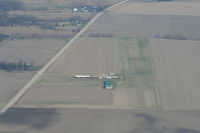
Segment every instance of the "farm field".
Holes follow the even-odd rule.
[[[200,79],[199,72],[200,62],[199,60],[200,56],[199,52],[200,48],[200,42],[198,41],[173,40],[157,39],[150,39],[152,49],[153,57],[154,60],[160,87],[160,91],[161,95],[160,95],[163,109],[170,110],[177,109],[181,109],[185,110],[186,109],[190,109],[194,110],[196,109],[200,109],[200,94],[199,85],[200,87],[199,80]]]
[[[42,66],[43,65],[66,43],[64,40],[43,39],[42,39],[27,39],[23,40],[7,40],[0,42],[0,59],[1,61],[10,62],[18,62],[21,60],[25,61],[28,65],[29,64],[32,62],[36,65]]]
[[[6,40],[21,39],[61,39],[66,40],[72,38],[94,15],[94,13],[90,13],[86,14],[80,13],[75,14],[71,13],[64,14],[62,13],[51,13],[45,12],[39,11],[41,12],[27,11],[21,10],[19,11],[10,11],[5,19],[5,21],[10,21],[8,22],[4,22],[4,20],[0,20],[1,23],[2,21],[2,24],[0,24],[0,36],[5,35],[9,37],[5,38],[0,38],[2,41],[2,39]]]
[[[73,8],[79,8],[85,6],[94,6],[95,8],[98,7],[99,9],[103,9],[116,3],[121,1],[123,0],[89,0],[91,1],[85,0],[33,0],[35,1],[27,0],[19,0],[17,1],[8,1],[8,4],[4,1],[3,0],[1,4],[5,7],[2,9],[10,9],[8,10],[12,9],[8,7],[10,6],[15,8],[14,9],[14,10],[18,10],[35,11],[41,11],[57,13],[71,13]],[[95,9],[90,11],[94,12],[92,11],[96,12]],[[9,6],[8,5],[9,3]]]
[[[185,93],[179,94],[173,93],[176,97],[172,95],[172,106],[167,102],[169,92],[165,92],[169,89],[162,84],[163,80],[159,75],[171,68],[159,68],[159,59],[163,56],[157,55],[162,49],[157,40],[167,40],[175,46],[181,46],[172,41],[176,38],[178,43],[189,43],[185,47],[190,45],[193,46],[193,42],[197,43],[199,41],[188,41],[191,40],[198,40],[199,31],[198,30],[200,20],[198,16],[168,15],[148,15],[126,14],[107,14],[103,15],[83,36],[79,37],[75,43],[69,47],[49,69],[45,74],[41,76],[38,80],[18,103],[15,107],[50,107],[59,106],[64,108],[68,105],[75,105],[79,107],[90,105],[96,107],[101,105],[105,105],[109,108],[145,109],[195,109],[198,100],[198,96],[192,98],[185,95]],[[72,77],[76,74],[102,74],[105,73],[116,73],[124,78],[115,81],[115,88],[112,90],[104,90],[102,86],[103,81],[98,79],[93,80],[83,79],[75,79]],[[180,104],[179,101],[173,102],[173,97],[178,99],[185,96],[187,101],[182,100],[184,104]],[[189,30],[195,32],[195,34],[189,34]],[[176,59],[172,52],[170,59],[171,58]],[[192,57],[185,57],[190,59],[186,59],[192,61]],[[170,84],[172,78],[168,76]],[[166,41],[165,48],[169,45]],[[186,72],[185,67],[182,71]],[[193,94],[196,89],[191,91]],[[185,82],[185,79],[179,82]],[[155,40],[151,38],[155,36]],[[190,76],[190,80],[194,77]],[[198,88],[197,84],[194,88]],[[125,25],[119,25],[123,23]],[[183,75],[187,73],[181,73]],[[178,22],[180,26],[177,25]],[[190,91],[186,89],[185,91]]]
[[[199,37],[200,33],[198,29],[199,29],[200,25],[200,18],[199,16],[195,16],[163,15],[148,15],[126,14],[105,14],[100,18],[99,18],[97,22],[92,25],[84,35],[85,36],[90,36],[94,34],[100,35],[109,34],[113,36],[120,37],[133,37],[162,38],[170,39],[187,40],[199,40],[200,38]]]
[[[41,9],[48,9],[50,10],[60,8],[60,9],[68,7],[71,7],[83,5],[87,5],[102,6],[106,6],[114,4],[121,1],[122,0],[100,0],[102,1],[96,0],[89,0],[91,1],[85,0],[49,0],[51,1],[47,0],[33,0],[35,1],[27,0],[19,0],[22,2],[26,4],[28,9],[40,8]]]
[[[120,38],[121,53],[122,71],[122,75],[124,75],[125,79],[126,80],[118,81],[118,85],[113,91],[113,99],[114,104],[121,106],[128,106],[133,108],[134,109],[148,108],[151,109],[159,109],[160,107],[160,100],[158,92],[159,88],[157,84],[157,80],[154,66],[153,61],[150,44],[148,39],[146,38],[131,38],[125,37],[127,38]]]
[[[74,34],[72,31],[77,26],[73,26],[63,29],[63,31],[49,30],[45,30],[35,26],[26,27],[20,26],[16,26],[18,27],[0,27],[0,34],[4,34],[9,36],[13,39],[11,40],[15,39],[19,40],[24,39],[56,39],[66,40],[71,38]]]
[[[200,121],[200,82],[200,60],[200,33],[199,29],[200,25],[199,2],[143,2],[136,0],[137,2],[130,2],[105,13],[83,34],[67,47],[62,55],[44,72],[38,72],[39,77],[19,100],[16,104],[0,117],[0,133],[33,133],[37,132],[42,133],[56,133],[54,132],[69,133],[200,133],[200,129],[199,125]],[[0,41],[0,60],[4,60],[14,62],[20,60],[29,61],[33,60],[36,65],[44,65],[57,51],[63,47],[71,36],[67,37],[73,29],[67,29],[65,34],[64,27],[81,28],[85,25],[76,21],[66,23],[67,20],[73,18],[73,13],[65,18],[62,13],[68,9],[65,4],[69,4],[69,6],[78,6],[77,2],[82,4],[101,5],[108,5],[119,0],[108,0],[107,2],[96,0],[91,0],[90,4],[88,0],[76,0],[72,1],[56,0],[37,0],[33,1],[27,0],[23,0],[29,7],[29,13],[32,13],[43,21],[51,21],[54,27],[62,29],[42,29],[40,24],[33,26],[23,26],[24,30],[15,25],[11,28],[18,28],[20,34],[32,27],[33,31],[28,31],[23,35],[30,34],[34,31],[36,34],[45,32],[43,37],[39,38],[10,38]],[[26,72],[17,73],[0,71],[0,107],[13,97],[16,93],[35,72]],[[112,79],[114,87],[113,89],[104,89],[104,83],[105,79],[91,78],[75,78],[75,75],[104,75],[109,73],[121,77],[117,79]],[[44,9],[48,12],[61,12],[59,16],[53,15],[44,16],[41,14],[34,14],[34,10],[39,8]],[[89,20],[94,14],[88,14],[82,18]],[[136,5],[141,8],[136,13],[134,8]],[[58,36],[67,35],[62,38],[55,37],[56,33]],[[75,30],[72,36],[79,32]],[[77,15],[82,17],[82,13]],[[57,8],[63,8],[58,11]]]
[[[42,108],[34,109],[28,108],[18,109],[12,108],[5,114],[0,118],[0,128],[1,132],[12,133],[33,133],[37,132],[44,133],[48,132],[51,133],[59,132],[64,133],[64,132],[71,133],[100,133],[104,132],[115,133],[153,133],[157,132],[168,133],[199,133],[200,131],[199,123],[200,121],[199,111],[144,111],[118,110],[102,110],[74,109],[40,109]]]
[[[35,73],[31,72],[26,72],[28,73],[23,72],[19,73],[15,72],[9,73],[2,71],[0,71],[0,85],[1,83],[0,90],[0,108],[1,108],[15,95],[33,75]]]
[[[22,62],[25,62],[26,65],[33,66],[30,70],[33,71],[37,71],[49,61],[74,35],[78,33],[85,24],[93,17],[95,13],[80,13],[74,14],[70,8],[70,12],[65,11],[62,7],[55,7],[55,9],[46,9],[44,10],[39,7],[31,7],[32,5],[21,3],[21,1],[1,1],[0,6],[2,8],[2,12],[0,15],[0,62],[10,64]],[[3,98],[2,102],[1,106],[12,99],[17,93],[35,73],[31,73],[27,72],[28,76],[16,73],[13,77],[11,72],[6,71],[2,71],[2,85],[0,89],[2,92]],[[50,5],[55,6],[50,2],[46,2]],[[18,75],[19,79],[15,79]],[[42,4],[37,6],[43,6]],[[66,14],[61,13],[65,12]]]
[[[76,105],[102,105],[104,102],[112,108],[118,108],[141,109],[145,108],[154,109],[192,109],[199,109],[199,105],[198,78],[197,71],[198,73],[198,41],[165,39],[150,39],[142,37],[85,37],[83,36],[77,40],[74,45],[69,48],[66,53],[63,54],[49,69],[46,74],[51,77],[51,74],[59,76],[60,75],[65,74],[63,75],[106,73],[113,72],[121,75],[126,78],[123,80],[118,80],[115,89],[109,92],[109,95],[101,93],[102,97],[111,97],[111,98],[102,102],[95,101],[90,103],[86,100],[89,93],[85,94],[81,91],[76,90],[73,88],[82,88],[82,82],[66,81],[65,80],[57,81],[54,79],[47,84],[43,84],[43,80],[39,85],[38,94],[36,91],[28,92],[27,95],[23,101],[28,101],[32,94],[42,97],[41,92],[48,89],[55,93],[54,88],[59,88],[66,89],[69,95],[69,99],[64,97],[65,100],[58,100],[62,103],[68,105],[68,103],[76,103]],[[42,102],[44,107],[48,100],[43,99],[37,103],[39,103],[40,107]],[[176,21],[179,21],[186,16],[170,16],[176,18]],[[98,81],[97,89],[102,90],[102,81]],[[29,106],[31,102],[23,104],[19,103],[18,107]],[[52,96],[51,103],[57,104],[57,100]],[[95,88],[94,86],[89,84],[86,88],[88,89]],[[94,90],[92,94],[96,96],[96,92]],[[73,96],[78,97],[73,101]],[[185,37],[189,37],[186,31]],[[159,65],[164,64],[168,61],[167,65]],[[64,92],[62,89],[59,94]],[[37,106],[33,100],[34,106]],[[176,76],[176,79],[171,78]],[[44,81],[47,80],[45,76]],[[75,84],[79,86],[74,87]],[[181,84],[183,81],[183,87]],[[80,98],[82,95],[83,99]]]
[[[185,15],[200,16],[200,1],[197,0],[193,2],[186,1],[184,2],[179,1],[177,2],[140,2],[129,2],[121,6],[114,8],[110,10],[109,11],[110,14],[139,14],[164,15]]]
[[[76,107],[97,108],[117,108],[140,109],[145,108],[154,109],[158,109],[160,108],[158,88],[150,50],[150,45],[148,39],[144,38],[107,38],[109,37],[101,38],[91,37],[89,38],[81,38],[60,57],[50,68],[30,89],[21,99],[15,107],[47,107],[57,106],[63,108],[75,105]],[[120,76],[123,76],[124,79],[120,79],[114,80],[115,86],[114,90],[107,90],[103,89],[103,80],[99,79],[77,79],[73,78],[74,74],[97,74],[108,73],[113,72]],[[87,67],[85,62],[89,62],[93,61]],[[103,68],[103,71],[99,71],[97,67]],[[77,64],[73,64],[74,60]],[[94,63],[98,63],[98,65],[94,65]],[[103,67],[108,66],[110,67]]]
[[[80,31],[80,30],[94,14],[71,14],[50,14],[46,11],[41,11],[34,14],[33,11],[17,10],[17,14],[11,13],[22,7],[16,7],[22,4],[17,2],[11,1],[5,8],[2,3],[6,4],[7,1],[1,1],[0,7],[3,7],[2,12],[0,15],[0,63],[6,63],[15,64],[20,62],[25,62],[26,66],[27,65],[33,66],[30,71],[37,71],[51,59],[76,33]],[[12,99],[17,93],[31,78],[35,74],[34,72],[20,73],[14,72],[2,71],[0,73],[1,83],[0,92],[2,92],[0,96],[1,103],[0,104],[0,108]]]
[[[199,35],[200,37],[200,31],[198,30],[200,26],[199,24],[200,22],[200,17],[192,16],[175,16],[177,17],[173,16],[175,17],[171,17],[170,26],[169,35],[175,35],[175,36],[177,35],[177,39],[180,38],[180,40],[198,40],[198,41],[200,40]],[[176,38],[176,37],[174,38],[175,40]]]
[[[28,105],[37,106],[41,106],[50,105],[48,106],[56,105],[60,105],[60,106],[68,104],[71,105],[111,105],[112,103],[112,93],[111,91],[102,89],[102,85],[101,81],[94,79],[95,80],[87,79],[74,79],[73,76],[61,75],[44,75],[37,81],[39,82],[35,83],[25,95],[18,103],[19,106],[24,106]]]
[[[117,44],[118,40],[114,38],[79,38],[75,43],[75,44],[68,49],[55,63],[48,71],[47,73],[54,74],[76,74],[91,73],[89,74],[98,73],[107,73],[111,72],[116,73],[120,73],[121,71],[120,53],[119,48]]]
[[[170,20],[169,16],[164,16],[144,15],[138,15],[120,14],[104,14],[104,15],[100,17],[96,23],[95,23],[88,29],[84,35],[87,36],[91,36],[91,34],[111,34],[112,36],[123,37],[149,37],[153,37],[158,34],[158,35],[162,35],[161,36],[166,34],[169,32]]]
[[[30,70],[37,71],[51,59],[58,51],[60,49],[74,36],[75,36],[94,15],[102,10],[106,7],[121,0],[111,0],[104,2],[95,0],[90,2],[88,1],[50,1],[49,0],[39,1],[20,0],[18,1],[1,1],[0,6],[2,8],[2,12],[0,15],[0,61],[5,64],[12,65],[16,65],[13,63],[23,63],[28,65],[33,66]],[[111,94],[107,93],[105,95],[109,101],[105,100],[99,102],[97,101],[98,104],[110,104],[112,97],[107,97]],[[13,97],[15,92],[10,91],[6,96],[10,99]],[[98,89],[95,90],[88,93],[90,94],[85,94],[85,97],[94,93],[98,92]],[[82,8],[87,5],[88,11],[84,12],[81,8]],[[89,100],[85,99],[86,100],[82,102],[86,104],[91,104]],[[78,92],[72,90],[71,93],[79,96]],[[79,12],[74,12],[72,11],[75,7],[79,9]],[[5,75],[9,75],[9,71],[5,71]],[[11,83],[9,87],[11,88],[15,85]],[[104,93],[98,94],[97,97],[105,94]],[[19,85],[21,83],[26,84],[22,81],[19,81]],[[79,101],[83,101],[80,97]],[[29,78],[31,77],[27,77],[27,82]],[[104,98],[98,97],[102,100]],[[19,87],[23,88],[23,85]],[[8,96],[12,95],[12,97]],[[5,101],[8,102],[9,100]],[[95,99],[95,97],[92,98]]]
[[[18,11],[14,10],[10,10],[12,11],[7,11],[8,15],[14,16],[15,15],[31,15],[35,16],[38,20],[46,21],[44,20],[49,21],[55,22],[58,21],[68,21],[72,18],[79,17],[85,20],[87,20],[91,18],[91,17],[95,15],[95,13],[89,12],[88,13],[80,12],[75,13],[69,12],[71,13],[63,12],[56,12],[40,11],[24,10],[16,10]]]
[[[118,50],[117,39],[113,38],[101,38],[99,41],[99,38],[79,38],[74,45],[70,46],[67,50],[49,69],[46,74],[40,77],[40,78],[25,95],[26,96],[22,97],[17,106],[51,106],[58,105],[62,107],[66,105],[97,105],[110,106],[113,104],[112,95],[112,91],[103,89],[103,84],[102,80],[94,79],[95,80],[87,79],[73,79],[74,74],[79,74],[83,73],[85,74],[104,73],[112,71],[113,72],[119,73],[121,70],[120,54]],[[111,55],[114,53],[116,55]],[[112,52],[111,54],[110,49]]]

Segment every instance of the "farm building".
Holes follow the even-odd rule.
[[[75,75],[74,78],[91,78],[91,76],[89,75]]]
[[[107,80],[103,82],[105,90],[106,89],[113,89],[114,86],[112,81],[108,80]]]
[[[78,8],[73,8],[72,12],[73,11],[74,12],[78,12]]]

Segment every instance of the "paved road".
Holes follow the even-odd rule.
[[[90,26],[101,16],[107,11],[110,10],[110,9],[123,4],[129,1],[130,0],[127,0],[120,2],[114,5],[109,7],[103,11],[99,13],[93,18],[92,18],[86,26],[78,33],[63,47],[49,62],[39,71],[37,73],[21,90],[14,96],[16,97],[14,97],[0,110],[0,114],[3,114],[4,113],[17,102],[20,98],[31,86],[40,76],[41,75],[58,59],[65,51],[68,47],[74,43],[78,37],[84,33],[88,28]]]

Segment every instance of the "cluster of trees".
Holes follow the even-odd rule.
[[[13,25],[27,26],[34,25],[32,24],[36,23],[37,20],[36,17],[35,17],[31,15],[18,15],[13,17],[12,15],[12,17],[8,15],[4,12],[5,13],[0,13],[0,26],[15,26]]]
[[[5,12],[0,12],[0,26],[17,26],[15,25],[26,26],[36,25],[38,26],[42,29],[50,29],[55,30],[56,24],[58,22],[65,22],[67,21],[72,23],[72,25],[84,24],[89,20],[85,19],[84,19],[79,16],[70,18],[66,20],[51,20],[47,21],[43,20],[38,20],[35,16],[31,15],[20,15],[10,16]]]
[[[72,26],[73,25],[76,25],[74,26],[81,25],[82,25],[88,22],[88,19],[85,19],[80,16],[74,16],[76,17],[72,17],[67,19],[57,19],[45,21],[37,20],[39,21],[34,24],[38,26],[42,29],[46,29],[45,30],[49,29],[52,30],[56,30],[56,26],[57,27],[61,26],[58,24],[60,22],[70,22]],[[72,32],[76,32],[80,31],[80,29],[73,29]],[[63,27],[66,25],[64,24],[62,26]]]
[[[48,30],[55,30],[55,24],[49,23],[43,23],[38,25],[41,29]]]
[[[78,24],[85,24],[88,20],[83,18],[80,16],[74,16],[76,17],[72,17],[68,19],[68,21],[75,25]]]
[[[93,33],[89,34],[89,37],[113,37],[115,35],[108,33]]]
[[[33,71],[34,63],[32,62],[28,65],[27,63],[21,60],[19,62],[15,63],[9,63],[2,61],[4,62],[0,62],[0,70],[1,70],[10,71],[8,72],[13,71]]]
[[[1,34],[0,35],[0,41],[10,38],[10,36],[9,35]]]
[[[88,11],[91,12],[100,12],[106,8],[107,7],[101,6],[88,6]]]

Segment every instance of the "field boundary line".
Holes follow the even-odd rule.
[[[163,111],[163,107],[161,95],[160,88],[160,84],[159,79],[157,73],[158,73],[156,69],[154,55],[153,54],[151,41],[150,43],[149,41],[151,49],[152,61],[152,66],[155,73],[155,79],[153,80],[155,80],[156,94],[157,101],[159,105],[158,105],[161,111]]]
[[[16,108],[33,108],[31,109],[38,108],[42,108],[46,109],[44,108],[52,109],[54,108],[59,109],[57,108],[64,109],[115,109],[115,110],[117,109],[122,110],[120,109],[139,110],[143,110],[145,109],[140,108],[142,109],[135,108],[128,106],[123,106],[107,105],[96,105],[80,104],[48,104],[38,105],[30,104],[27,104],[23,105],[17,105],[13,107]],[[160,109],[148,108],[146,109],[145,110],[152,110],[157,111]]]
[[[107,8],[101,12],[96,14],[83,28],[80,32],[75,35],[62,49],[61,47],[61,50],[53,57],[52,58],[46,65],[33,76],[31,80],[29,80],[27,84],[10,100],[0,111],[0,115],[4,113],[18,101],[25,93],[31,86],[40,76],[41,75],[58,59],[65,51],[68,47],[72,45],[76,40],[78,38],[90,27],[93,23],[107,11],[113,8],[128,2],[130,0],[124,0],[126,1],[122,1],[111,6]]]

